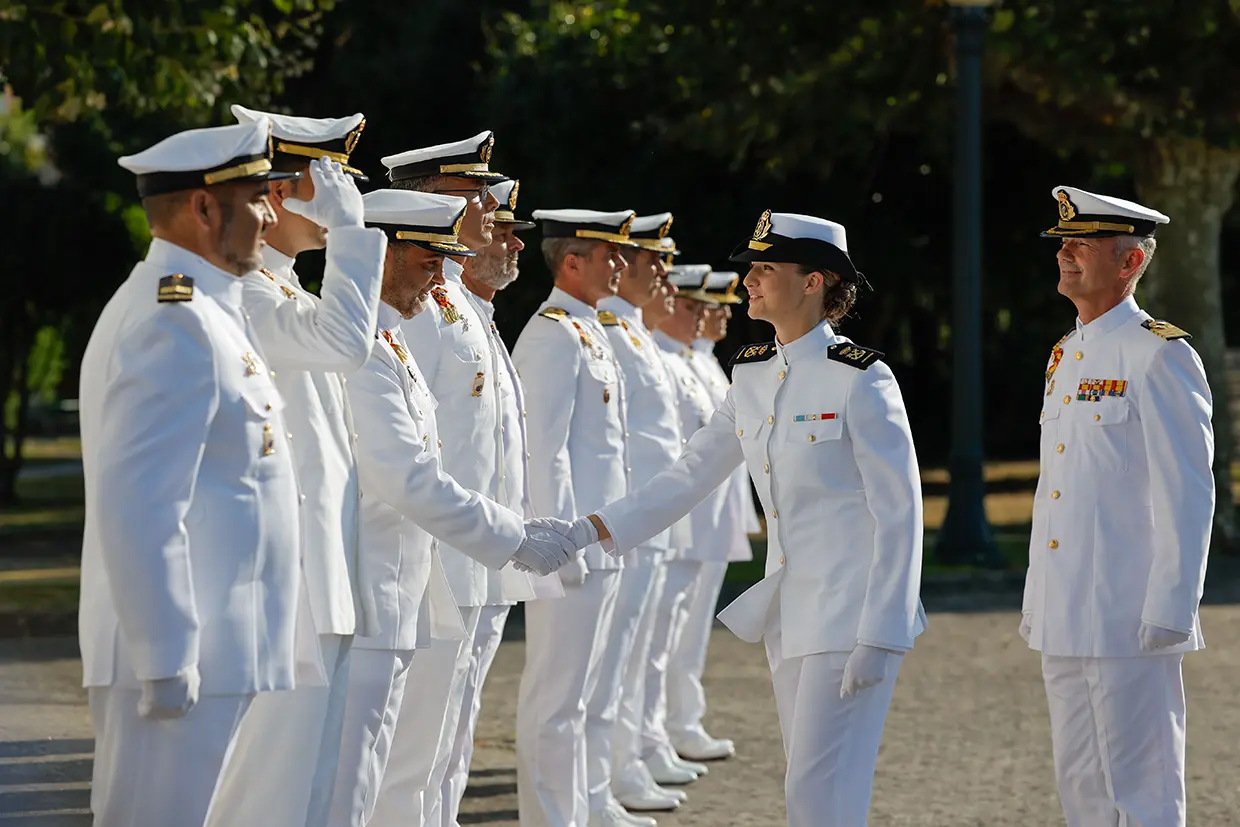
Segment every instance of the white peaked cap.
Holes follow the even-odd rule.
[[[475,254],[459,242],[459,231],[469,203],[465,198],[407,190],[381,189],[363,195],[365,223],[369,225],[380,226],[393,241],[409,241],[438,252],[467,256]]]
[[[1043,232],[1043,237],[1107,237],[1121,235],[1152,236],[1158,225],[1169,223],[1169,217],[1160,212],[1128,200],[1089,192],[1075,187],[1057,186],[1050,192],[1058,203],[1059,219],[1056,226]]]

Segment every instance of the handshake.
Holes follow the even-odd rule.
[[[511,559],[517,570],[543,576],[557,571],[571,563],[578,563],[584,580],[584,563],[581,559],[580,550],[599,541],[597,529],[588,518],[582,517],[573,522],[552,518],[535,518],[525,521],[525,538]]]

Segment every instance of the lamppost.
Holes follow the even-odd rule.
[[[988,20],[988,9],[996,0],[948,0],[956,37],[956,111],[953,208],[953,351],[952,446],[949,464],[950,481],[948,509],[939,535],[936,553],[939,562],[996,566],[1002,565],[984,510],[981,332],[981,58],[983,38]]]

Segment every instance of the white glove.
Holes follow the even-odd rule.
[[[138,710],[141,717],[157,720],[177,719],[183,717],[196,705],[199,696],[200,678],[198,669],[195,664],[172,678],[143,681]]]
[[[841,699],[847,698],[882,682],[886,678],[888,661],[895,655],[890,651],[863,644],[857,644],[845,664],[840,694]]]
[[[1031,614],[1027,613],[1022,613],[1022,617],[1019,629],[1019,636],[1027,643],[1029,642],[1031,634]]]
[[[572,523],[567,534],[569,541],[578,549],[583,549],[587,546],[600,542],[597,529],[588,517],[582,517]]]
[[[1182,632],[1163,628],[1142,621],[1139,631],[1140,650],[1147,653],[1181,644],[1185,642],[1191,637],[1191,633]]]
[[[340,164],[325,156],[310,163],[309,173],[314,185],[314,197],[309,201],[292,198],[285,199],[283,203],[285,209],[329,230],[344,227],[363,227],[364,205],[362,197],[353,178],[344,172]]]
[[[547,575],[561,568],[574,557],[576,550],[562,533],[552,528],[541,527],[531,521],[526,523],[526,535],[518,549],[511,559],[518,570],[532,572],[539,575]]]

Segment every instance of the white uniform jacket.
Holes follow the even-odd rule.
[[[784,657],[851,650],[859,642],[896,650],[908,650],[926,625],[919,597],[923,527],[919,472],[905,409],[893,374],[874,352],[851,344],[824,322],[789,345],[754,345],[742,349],[734,361],[733,385],[723,405],[691,439],[679,462],[633,495],[598,512],[619,551],[633,546],[681,515],[727,478],[743,455],[768,518],[767,577],[721,613],[721,618],[745,640],[760,640],[772,599],[778,599]]]
[[[624,390],[622,375],[595,309],[557,287],[526,325],[514,349],[513,360],[525,389],[530,460],[530,488],[535,515],[571,520],[591,513],[606,503],[624,496],[627,489]],[[620,557],[605,553],[597,543],[586,548],[583,556],[589,570],[623,568]]]
[[[359,616],[357,561],[359,495],[351,416],[344,388],[344,376],[363,366],[374,342],[386,240],[380,229],[338,228],[329,235],[321,299],[303,288],[294,270],[294,260],[271,247],[264,247],[264,273],[252,272],[243,279],[243,301],[286,404],[283,413],[293,439],[295,465],[303,500],[302,560],[311,612],[318,633],[340,635],[365,634],[377,631],[376,617]]]
[[[524,538],[524,522],[519,515],[457,484],[441,470],[435,399],[408,351],[399,328],[400,316],[392,307],[381,303],[379,314],[380,336],[365,366],[351,377],[347,388],[358,434],[357,453],[362,494],[362,527],[359,566],[364,584],[363,601],[370,601],[380,621],[379,635],[355,639],[354,645],[362,648],[404,650],[428,646],[431,638],[446,639],[463,636],[464,628],[439,560],[437,537],[453,543],[456,548],[498,570],[511,558]]]
[[[493,304],[471,293],[468,297],[478,310],[486,324],[494,352],[500,361],[496,376],[501,417],[499,465],[501,472],[497,501],[528,519],[535,516],[531,504],[528,442],[524,391],[509,352],[493,320],[495,309]],[[554,574],[543,577],[518,571],[509,563],[499,573],[488,570],[488,602],[495,605],[510,604],[522,601],[564,596],[564,590],[559,576]]]
[[[1202,594],[1214,504],[1212,399],[1201,360],[1183,337],[1180,330],[1154,321],[1129,298],[1087,325],[1078,324],[1054,349],[1048,367],[1041,419],[1040,475],[1035,497],[1030,557],[1023,608],[1031,619],[1030,647],[1052,656],[1121,657],[1141,655],[1138,635],[1141,622],[1193,634],[1187,642],[1158,653],[1191,651],[1204,646],[1197,613]]]
[[[600,301],[598,317],[608,335],[623,376],[625,389],[628,452],[632,487],[638,487],[660,472],[672,466],[680,454],[683,444],[675,385],[654,338],[643,322],[638,308],[617,295]],[[665,551],[670,548],[670,528],[644,542],[642,547]]]
[[[137,680],[168,678],[197,663],[203,695],[232,695],[294,688],[299,584],[299,507],[293,460],[281,411],[285,407],[242,310],[242,279],[173,244],[155,238],[147,254],[105,307],[91,336],[82,364],[80,397],[86,503],[79,624],[85,686],[137,687]],[[192,300],[158,302],[161,285],[173,292],[172,275],[182,274],[181,287],[192,285]]]
[[[723,547],[694,549],[696,553],[720,555],[711,559],[722,559],[730,562],[752,560],[752,548],[747,535],[759,533],[761,529],[756,510],[751,482],[746,468],[742,466],[730,478],[728,500],[723,517],[726,524],[727,537]],[[714,353],[714,342],[705,338],[699,338],[693,343],[688,363],[706,387],[714,406],[719,408],[724,402],[731,383]]]
[[[707,561],[722,561],[731,543],[728,527],[730,523],[729,508],[736,505],[729,500],[730,485],[724,484],[718,486],[690,511],[688,517],[679,524],[685,527],[683,539],[669,554],[668,559],[700,562]],[[677,391],[683,434],[690,437],[698,430],[708,424],[716,408],[710,392],[690,363],[694,353],[690,348],[661,331],[656,331],[655,337],[666,365],[673,376]],[[733,474],[740,473],[748,480],[742,457],[736,456]]]
[[[460,281],[461,266],[447,259],[442,267],[446,284],[433,288],[431,306],[400,325],[410,350],[438,403],[436,414],[443,446],[440,457],[443,470],[464,487],[477,491],[491,499],[498,499],[500,469],[499,465],[500,415],[496,382],[499,365],[488,335],[488,326],[467,297],[468,291]],[[444,569],[458,606],[480,606],[488,603],[488,578],[486,566],[446,544],[440,548]]]

